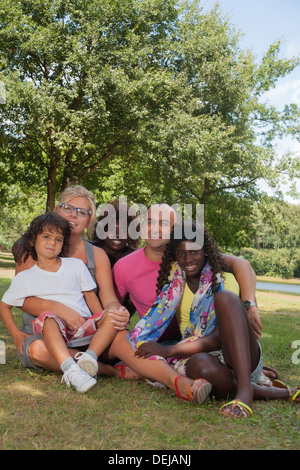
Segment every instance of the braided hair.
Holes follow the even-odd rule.
[[[214,239],[210,237],[206,229],[204,227],[204,243],[203,248],[205,252],[207,260],[211,268],[212,272],[212,288],[214,295],[217,291],[219,283],[217,275],[219,274],[222,276],[224,272],[228,272],[232,273],[232,269],[227,265]],[[158,296],[164,286],[167,282],[170,274],[172,264],[176,261],[175,251],[170,242],[167,245],[161,262],[156,285],[157,289],[156,292]],[[180,241],[184,241],[184,239]]]

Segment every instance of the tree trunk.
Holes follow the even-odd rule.
[[[208,197],[210,188],[210,182],[208,178],[205,178],[204,183],[204,188],[201,199],[201,204],[205,205],[204,206],[204,224],[205,222],[205,218],[207,202]]]
[[[48,169],[47,190],[47,195],[46,212],[51,212],[53,211],[55,207],[56,193],[55,188],[56,190],[56,175],[57,171],[55,166],[51,165]]]

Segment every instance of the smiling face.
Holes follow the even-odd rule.
[[[175,254],[178,264],[182,270],[186,272],[187,277],[199,278],[203,267],[205,263],[205,252],[203,248],[195,242],[187,241],[183,241],[177,246]]]
[[[62,207],[56,207],[56,213],[57,213],[69,222],[71,230],[71,236],[76,234],[77,235],[81,235],[84,231],[89,225],[91,216],[89,214],[85,217],[81,217],[78,215],[76,210],[74,210],[70,213],[65,212],[62,205]],[[64,202],[67,202],[76,208],[80,208],[90,210],[90,206],[89,202],[86,198],[81,196],[78,196],[74,198]]]
[[[104,243],[104,244],[109,250],[117,252],[122,251],[126,246],[128,241],[128,237],[127,239],[121,238],[119,238],[119,223],[117,220],[115,228],[115,233],[110,233],[108,230],[107,234],[107,238],[105,238]]]
[[[176,218],[176,214],[172,208],[166,204],[159,205],[153,206],[149,210],[145,221],[142,227],[142,236],[145,240],[146,245],[150,246],[153,248],[158,248],[167,244],[170,239],[170,234]]]

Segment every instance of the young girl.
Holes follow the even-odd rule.
[[[52,213],[36,217],[32,222],[24,237],[27,252],[36,263],[29,269],[22,271],[14,278],[8,291],[4,294],[0,307],[0,315],[3,322],[13,339],[19,354],[23,355],[23,343],[28,334],[19,330],[14,321],[11,311],[12,306],[22,307],[25,299],[32,296],[43,299],[56,301],[77,312],[78,316],[72,317],[73,325],[63,320],[59,306],[57,312],[47,311],[32,320],[34,334],[42,335],[48,350],[64,374],[63,379],[69,385],[73,385],[78,392],[85,392],[95,385],[96,381],[93,377],[98,372],[98,365],[97,358],[111,342],[116,334],[114,326],[103,310],[100,302],[94,290],[96,285],[83,261],[75,258],[65,258],[71,231],[69,222],[57,214]],[[95,333],[91,341],[90,346],[86,353],[78,353],[72,357],[67,347],[69,340],[89,335]],[[77,365],[74,359],[78,359]]]
[[[260,345],[256,338],[242,303],[237,295],[224,289],[222,273],[229,270],[213,241],[204,230],[204,247],[200,246],[196,243],[197,227],[194,223],[188,233],[193,235],[186,237],[186,222],[182,227],[174,226],[170,243],[162,261],[158,282],[159,297],[153,307],[138,323],[129,336],[129,340],[136,351],[136,356],[144,359],[157,356],[165,357],[175,370],[192,378],[202,377],[213,385],[213,394],[218,397],[234,396],[234,400],[224,405],[220,412],[231,417],[248,417],[252,415],[253,398],[285,399],[296,402],[300,401],[299,388],[291,390],[287,387],[283,389],[272,387],[263,387],[256,385],[262,372],[262,357]],[[183,332],[183,341],[171,346],[164,346],[155,342],[163,334],[175,313]],[[175,239],[175,233],[180,233],[182,228],[184,234],[179,239]]]

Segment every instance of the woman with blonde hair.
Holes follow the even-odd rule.
[[[61,216],[69,222],[71,232],[69,243],[68,257],[80,258],[86,265],[97,286],[97,293],[101,302],[103,309],[109,309],[109,314],[117,331],[125,328],[129,319],[129,313],[119,302],[114,291],[110,262],[104,250],[91,244],[88,239],[82,238],[86,229],[91,238],[95,223],[96,211],[95,196],[80,184],[65,189],[59,197],[55,212]],[[57,302],[30,297],[26,299],[23,308],[23,324],[21,329],[25,334],[25,339],[23,347],[23,355],[18,355],[24,367],[39,368],[55,371],[60,371],[59,366],[48,351],[42,337],[38,335],[33,335],[32,324],[32,319],[47,310],[55,310],[71,329],[79,329],[83,321],[81,316],[75,311]],[[14,245],[12,250],[16,263],[16,273],[33,266],[35,262],[28,253],[24,252],[22,237]],[[119,369],[103,364],[101,368],[101,374],[114,375],[120,375]],[[79,351],[74,347],[71,352],[73,357]]]

